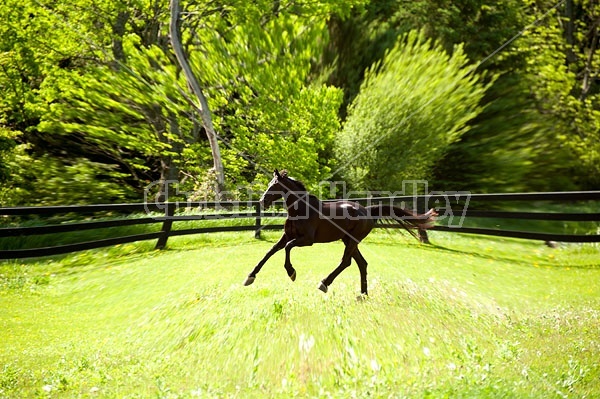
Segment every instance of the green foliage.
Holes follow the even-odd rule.
[[[106,203],[111,203],[133,198],[135,194],[128,186],[120,183],[126,178],[125,174],[117,171],[115,167],[106,164],[92,162],[84,158],[75,160],[71,163],[66,163],[54,157],[47,156],[33,157],[21,150],[10,163],[11,168],[20,171],[9,183],[7,187],[0,190],[0,205],[4,206],[45,205],[60,205]]]
[[[544,15],[556,2],[524,2],[513,0],[494,1],[484,0],[461,1],[377,2],[367,6],[365,12],[355,14],[347,21],[334,19],[329,26],[332,39],[326,59],[332,70],[329,79],[344,88],[347,102],[357,94],[363,71],[372,63],[382,58],[384,50],[393,46],[396,37],[411,29],[422,28],[428,37],[437,39],[450,52],[454,46],[462,43],[471,62],[486,61],[477,69],[497,77],[482,100],[483,112],[470,123],[471,127],[460,140],[452,145],[448,154],[436,162],[434,181],[429,182],[437,189],[483,191],[562,190],[597,187],[594,164],[597,121],[595,99],[585,104],[578,98],[583,94],[593,97],[598,92],[597,81],[592,78],[598,62],[598,31],[593,23],[599,5],[588,1],[567,1],[548,15]],[[568,94],[557,107],[548,105],[563,94]],[[509,40],[521,32],[524,36],[509,44]]]
[[[15,139],[18,135],[14,132],[0,127],[0,181],[4,184],[10,179],[11,175],[11,171],[9,163],[9,160],[14,157],[14,152],[17,145]]]
[[[597,78],[597,72],[600,68],[599,33],[595,20],[600,12],[600,6],[594,2],[582,1],[575,2],[573,14],[564,18],[555,11],[551,12],[548,19],[534,28],[531,34],[523,37],[521,44],[528,55],[529,62],[527,70],[531,78],[534,97],[541,113],[552,120],[553,127],[552,138],[570,152],[570,162],[566,163],[564,169],[571,173],[571,177],[578,186],[597,189],[600,185],[600,89]],[[565,23],[565,29],[560,29],[561,23]]]
[[[576,181],[580,186],[592,189],[597,189],[600,185],[600,95],[596,94],[588,97],[582,100],[574,97],[567,98],[561,105],[560,115],[565,124],[564,128],[558,139],[573,152],[577,158],[579,164],[573,168],[578,170]]]
[[[53,60],[58,56],[56,51],[46,51],[55,48],[52,44],[45,41],[32,40],[33,37],[43,37],[50,29],[49,13],[42,7],[37,7],[33,4],[10,0],[6,0],[0,7],[0,18],[3,22],[0,31],[0,126],[23,132],[32,124],[37,116],[30,108],[30,104],[34,101],[36,91],[43,79],[43,75]]]
[[[472,62],[480,61],[491,54],[523,27],[521,2],[517,0],[461,0],[455,1],[424,0],[412,2],[401,2],[389,0],[371,2],[363,8],[355,9],[351,17],[346,19],[333,17],[328,24],[331,39],[324,54],[323,68],[329,82],[345,90],[345,102],[342,114],[345,115],[345,108],[357,95],[365,72],[373,63],[381,61],[386,51],[394,47],[399,37],[415,29],[423,30],[426,36],[439,42],[450,54],[456,45],[462,44],[466,54]],[[491,64],[497,65],[497,58],[494,57],[486,63],[486,70]]]
[[[459,139],[466,129],[467,123],[480,112],[479,103],[485,92],[479,76],[473,73],[461,48],[457,47],[452,55],[448,55],[440,46],[425,38],[423,33],[413,31],[401,38],[393,49],[387,53],[383,61],[370,68],[367,72],[360,92],[351,106],[343,130],[340,134],[337,156],[344,177],[358,190],[397,190],[405,179],[423,179],[428,176],[435,161],[446,152],[449,145]]]
[[[466,53],[473,62],[480,62],[478,69],[496,77],[487,90],[482,102],[484,109],[470,124],[469,130],[456,142],[451,145],[447,154],[436,162],[433,180],[429,186],[437,190],[465,190],[475,192],[548,191],[569,189],[574,186],[559,172],[566,158],[564,153],[554,141],[549,139],[553,125],[538,109],[530,94],[532,82],[525,70],[528,61],[525,55],[511,39],[529,23],[522,2],[510,0],[496,2],[467,0],[445,5],[439,4],[430,4],[411,18],[423,21],[429,34],[439,38],[447,48],[457,43],[464,43]]]
[[[341,90],[309,81],[312,60],[323,50],[319,38],[325,33],[325,23],[314,15],[300,16],[281,13],[260,24],[242,17],[234,26],[224,32],[202,31],[199,47],[190,48],[191,62],[206,91],[210,106],[214,113],[214,123],[225,144],[222,150],[226,172],[231,185],[265,184],[274,168],[289,168],[296,177],[305,181],[312,188],[329,173],[331,161],[330,154],[334,135],[339,129],[338,111],[341,100]],[[204,57],[210,53],[212,62],[207,64]]]
[[[124,175],[115,168],[114,159],[106,160],[106,152],[101,148],[95,148],[93,142],[82,141],[80,135],[53,135],[39,129],[40,119],[49,120],[49,108],[57,107],[69,96],[78,78],[85,80],[84,70],[86,66],[92,67],[107,54],[102,51],[105,44],[111,43],[113,27],[106,23],[122,5],[115,2],[106,3],[84,4],[38,1],[34,3],[26,3],[9,0],[0,6],[0,14],[4,22],[0,31],[0,129],[11,137],[12,152],[2,159],[3,169],[7,171],[6,165],[10,166],[10,178],[0,187],[0,203],[4,205],[19,205],[39,203],[69,203],[123,200],[130,197],[131,189],[124,186]],[[65,123],[76,111],[68,109],[65,116]]]
[[[464,51],[473,62],[480,61],[494,52],[510,38],[516,34],[522,22],[522,1],[518,0],[427,0],[404,4],[396,10],[395,18],[412,27],[421,27],[425,30],[428,37],[436,38],[443,44],[447,51],[451,52],[455,44],[464,43]],[[490,64],[498,64],[497,59],[491,59]]]
[[[202,23],[216,28],[195,31],[193,22],[184,26],[184,42],[188,43],[191,64],[207,95],[215,126],[225,148],[222,152],[230,189],[253,182],[265,183],[265,170],[287,167],[294,170],[295,175],[313,185],[329,172],[329,152],[334,133],[339,129],[337,114],[340,101],[339,90],[316,84],[307,84],[311,63],[321,47],[317,39],[323,31],[325,25],[314,16],[303,17],[282,13],[261,22],[248,18],[246,13],[227,15],[232,27],[222,26],[223,18],[209,9]],[[124,57],[118,66],[102,65],[72,72],[57,71],[46,79],[42,92],[45,104],[49,105],[38,128],[44,132],[65,137],[79,137],[89,149],[113,160],[141,180],[137,187],[161,170],[161,177],[183,181],[178,190],[204,198],[211,193],[211,157],[191,96],[170,52],[158,45],[144,46],[138,35],[121,37]],[[192,35],[200,40],[190,42]],[[162,174],[167,169],[170,175]]]
[[[529,95],[532,82],[529,76],[521,70],[515,70],[499,77],[488,90],[484,100],[487,104],[484,110],[474,121],[471,127],[459,141],[451,145],[447,154],[436,162],[433,186],[437,190],[465,190],[475,192],[563,191],[576,188],[570,177],[564,173],[565,166],[571,161],[557,140],[552,140],[555,127],[550,119],[539,113],[535,103]]]
[[[165,156],[171,154],[174,146],[187,138],[178,132],[188,132],[188,138],[192,133],[192,126],[188,116],[189,107],[180,92],[185,85],[176,68],[158,46],[139,47],[139,36],[129,36],[124,39],[124,53],[127,58],[127,63],[116,69],[106,66],[91,67],[83,76],[78,71],[68,72],[58,71],[47,79],[47,84],[42,92],[49,107],[38,128],[43,132],[63,135],[80,134],[87,145],[92,145],[98,151],[116,161],[127,163],[132,172],[150,169],[145,160],[152,155]]]
[[[229,191],[245,185],[262,188],[272,168],[287,168],[314,190],[317,183],[356,156],[380,160],[363,168],[349,168],[347,176],[360,187],[366,179],[397,191],[401,178],[429,179],[435,189],[490,191],[594,189],[599,187],[600,125],[598,26],[599,5],[592,0],[545,1],[493,0],[421,1],[416,2],[380,1],[202,1],[184,1],[181,27],[183,44],[207,98],[221,143]],[[0,203],[17,204],[38,200],[31,188],[43,186],[26,167],[31,163],[47,164],[66,181],[72,179],[75,165],[82,161],[86,176],[98,176],[100,186],[109,181],[116,187],[125,184],[130,188],[112,194],[128,196],[156,180],[180,180],[179,189],[205,199],[214,194],[211,154],[194,103],[170,50],[168,31],[168,4],[126,0],[93,2],[41,0],[33,2],[3,1],[0,8],[0,109]],[[408,43],[410,37],[428,51],[415,52],[402,77],[413,78],[414,89],[387,71],[391,53],[402,61],[411,51],[399,52],[398,40]],[[477,108],[465,91],[482,85],[476,75],[463,76],[466,85],[450,82],[451,68],[467,72],[467,59],[472,64],[485,60],[476,70],[489,85]],[[333,144],[349,105],[362,87],[366,90],[355,102],[345,126],[336,160]],[[418,40],[406,34],[415,29],[423,30]],[[523,31],[523,35],[505,47],[508,40]],[[448,109],[458,110],[455,120]],[[75,194],[72,203],[84,199]],[[354,149],[369,147],[367,153]]]
[[[20,164],[20,160],[24,159],[28,160],[25,154],[25,145],[19,145],[16,140],[18,136],[16,132],[0,127],[0,206],[4,206],[19,205],[27,194],[27,190],[23,187],[21,178],[19,172],[24,165]]]

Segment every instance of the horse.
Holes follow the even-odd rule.
[[[287,215],[282,236],[250,272],[243,285],[248,286],[255,282],[256,276],[270,257],[282,249],[286,250],[284,267],[293,282],[296,278],[296,271],[291,263],[290,252],[295,247],[311,246],[316,243],[326,243],[342,240],[345,246],[341,262],[329,275],[318,284],[318,288],[325,293],[338,275],[351,264],[351,258],[357,263],[360,273],[361,295],[368,296],[367,277],[367,262],[358,248],[359,243],[368,235],[378,222],[386,218],[394,220],[415,237],[414,229],[424,230],[433,227],[436,214],[434,208],[421,215],[396,206],[379,204],[365,207],[357,203],[344,200],[322,202],[315,196],[308,193],[303,183],[290,177],[285,169],[280,173],[276,168],[272,179],[259,201],[263,209],[269,208],[275,200],[283,198],[287,209]]]

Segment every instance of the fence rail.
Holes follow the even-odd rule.
[[[146,213],[146,217],[123,219],[83,221],[29,227],[19,226],[0,228],[0,238],[76,232],[90,230],[139,225],[160,224],[161,228],[156,232],[128,235],[77,243],[38,248],[0,250],[0,259],[14,259],[55,255],[145,240],[157,240],[156,247],[160,249],[165,247],[169,237],[204,233],[234,231],[254,231],[255,237],[259,237],[262,230],[282,229],[282,224],[263,224],[263,218],[286,217],[284,212],[262,212],[258,201],[236,202],[187,202],[115,204],[92,205],[24,207],[0,207],[0,218],[18,218],[39,216],[116,214],[123,215]],[[529,203],[542,201],[561,202],[586,201],[600,201],[600,191],[579,191],[575,192],[486,194],[444,193],[415,196],[378,197],[351,199],[364,204],[387,203],[412,203],[413,208],[422,208],[434,207],[464,218],[477,218],[593,222],[600,222],[600,212],[538,212],[489,210],[468,208],[467,204],[474,204],[501,203],[507,201],[521,201]],[[509,237],[546,241],[571,242],[600,242],[600,234],[556,234],[541,232],[517,231],[498,229],[437,225],[434,230],[441,231]],[[237,218],[254,219],[253,224],[234,226],[213,226],[183,229],[173,229],[173,224],[178,222]],[[175,214],[177,209],[201,209],[230,210],[225,213],[186,215]],[[244,211],[230,212],[237,209]]]

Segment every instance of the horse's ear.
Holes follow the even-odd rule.
[[[274,176],[278,178],[281,178],[281,176],[278,170],[276,168],[274,171]]]

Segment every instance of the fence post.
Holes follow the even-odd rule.
[[[426,244],[431,244],[431,242],[429,240],[429,238],[426,230],[422,229],[418,229],[418,234],[420,242]]]
[[[174,215],[175,205],[174,203],[164,203],[165,207],[165,219],[162,226],[161,233],[156,244],[155,248],[160,250],[165,248],[172,225],[173,222],[172,217]]]
[[[260,239],[261,233],[261,206],[259,202],[258,201],[255,205],[255,213],[256,217],[255,226],[255,232],[254,236],[256,239]]]

